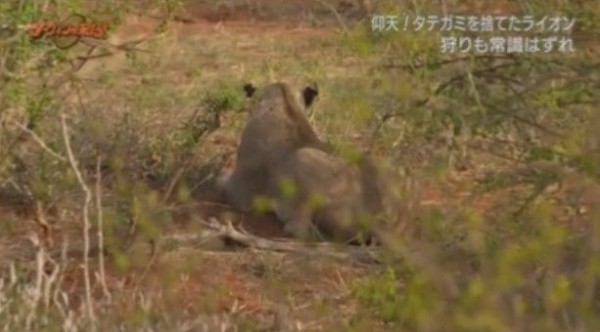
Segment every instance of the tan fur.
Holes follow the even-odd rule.
[[[266,193],[265,187],[268,176],[274,172],[283,155],[302,147],[326,148],[327,144],[320,140],[308,121],[304,112],[286,83],[274,83],[265,87],[261,95],[251,107],[238,149],[236,166],[232,174],[222,181],[228,202],[235,207],[244,211],[251,211],[253,199]]]
[[[232,174],[222,181],[228,203],[239,209],[246,211],[252,210],[254,197],[263,197],[272,203],[273,211],[283,223],[285,232],[298,237],[307,238],[317,235],[346,242],[357,237],[363,228],[365,237],[371,238],[370,228],[381,222],[382,214],[388,213],[390,206],[385,177],[380,174],[380,168],[369,156],[363,156],[358,163],[353,164],[333,154],[332,149],[319,138],[312,128],[305,114],[287,85],[282,83],[268,85],[251,108],[246,126],[243,132],[237,156],[237,164]]]
[[[385,219],[394,217],[392,197],[378,166],[370,157],[364,157],[355,165],[341,158],[313,148],[302,148],[290,153],[276,174],[272,177],[269,186],[269,197],[273,198],[274,204],[273,208],[279,219],[285,223],[285,232],[303,238],[317,237],[347,242],[354,240],[360,242],[373,238],[373,229],[382,225]]]

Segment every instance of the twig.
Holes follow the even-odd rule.
[[[149,52],[149,51],[135,47],[136,46],[154,37],[150,35],[147,35],[140,38],[115,45],[108,43],[103,43],[103,45],[106,45],[113,49],[113,50],[93,55],[89,54],[85,56],[78,55],[74,58],[78,60],[82,60],[86,61],[90,59],[100,58],[110,56],[116,54],[116,51],[123,51],[127,52],[128,51]],[[97,44],[95,44],[84,42],[88,45],[96,48]]]
[[[42,291],[44,271],[44,264],[45,254],[43,246],[41,245],[39,237],[34,232],[29,238],[32,243],[37,250],[36,253],[36,275],[35,288],[33,292],[33,299],[29,302],[30,306],[30,310],[27,316],[26,321],[26,330],[32,331],[32,325],[34,320],[37,315],[37,310],[42,295]]]
[[[102,287],[103,292],[106,298],[110,301],[111,299],[111,295],[108,289],[106,282],[106,277],[104,259],[104,247],[103,224],[102,198],[101,181],[101,173],[100,169],[101,165],[101,158],[99,155],[97,159],[96,172],[96,188],[95,188],[97,216],[97,228],[98,248],[99,270],[99,280]]]
[[[332,12],[335,16],[338,22],[342,28],[345,34],[348,34],[349,32],[348,28],[347,27],[342,18],[336,9],[332,5],[327,2],[322,0],[318,0],[318,1],[321,5],[325,7]]]
[[[151,255],[150,259],[146,265],[143,272],[137,280],[134,289],[133,294],[137,294],[142,283],[142,282],[147,276],[150,271],[150,270],[157,260],[159,255],[159,247],[158,249],[159,244],[159,240],[152,240],[150,241],[151,249]]]
[[[438,84],[432,95],[420,100],[414,102],[411,108],[419,108],[424,106],[434,97],[440,94],[455,83],[460,82],[470,77],[480,77],[484,75],[488,75],[495,72],[499,69],[519,65],[519,62],[512,62],[506,63],[506,62],[497,65],[464,73],[457,74],[449,79]],[[373,144],[384,124],[389,120],[400,115],[400,111],[396,110],[391,110],[384,113],[376,124],[373,130],[371,131],[370,144]],[[446,63],[450,63],[465,60],[469,58],[460,58],[458,59],[452,59],[447,61]]]
[[[172,194],[181,177],[187,169],[188,167],[188,163],[186,163],[181,167],[179,168],[175,174],[170,180],[168,184],[167,188],[163,197],[163,201],[164,203],[168,202],[168,201]]]
[[[560,133],[544,126],[532,120],[527,119],[519,115],[510,112],[503,109],[499,107],[494,103],[485,102],[484,105],[489,108],[499,113],[507,116],[511,118],[516,122],[524,124],[534,128],[549,135],[556,137],[560,137],[561,135]]]
[[[87,62],[88,58],[80,58],[78,57],[74,59],[69,60],[72,67],[72,72],[76,72],[80,70]],[[96,48],[98,46],[92,45],[91,45],[86,54],[86,57],[92,56],[91,55]],[[76,65],[74,60],[80,60],[80,63]]]
[[[520,218],[520,216],[524,213],[531,203],[535,201],[537,198],[543,194],[545,190],[549,185],[549,184],[538,185],[537,187],[525,200],[521,206],[513,213],[513,218],[516,219]]]
[[[61,123],[63,138],[69,162],[72,169],[85,195],[85,198],[83,208],[83,231],[84,243],[83,262],[85,289],[85,293],[87,314],[94,327],[95,325],[96,319],[93,308],[91,293],[91,288],[89,270],[89,254],[90,246],[89,231],[90,227],[89,214],[89,206],[92,199],[92,195],[90,190],[86,184],[84,179],[79,169],[71,147],[64,111],[61,115]]]
[[[36,205],[36,216],[34,219],[37,224],[41,227],[44,238],[44,243],[50,248],[54,246],[54,242],[52,232],[52,226],[49,224],[45,215],[44,209],[41,201],[36,200],[35,207]]]
[[[57,286],[54,291],[53,298],[53,302],[65,320],[68,314],[68,310],[64,308],[61,304],[59,300],[59,295],[62,295],[64,300],[64,293],[61,292],[61,285],[64,280],[65,276],[65,271],[67,270],[68,262],[69,238],[64,232],[62,235],[63,236],[61,249],[60,256],[60,261],[59,265],[61,268],[56,282]],[[61,222],[64,218],[64,211],[60,218]]]
[[[46,253],[45,253],[47,261],[52,265],[52,270],[49,276],[45,275],[44,294],[44,306],[47,314],[49,310],[49,307],[51,299],[51,291],[56,283],[58,279],[60,272],[60,267],[56,261]]]
[[[151,39],[152,35],[148,35],[135,40],[125,42],[117,45],[113,45],[108,43],[103,43],[103,45],[107,45],[115,50],[108,51],[98,54],[92,54],[99,44],[93,44],[82,40],[82,42],[90,47],[86,55],[79,55],[69,60],[73,68],[69,71],[60,77],[52,84],[51,89],[56,89],[65,83],[70,81],[72,75],[82,68],[88,60],[112,56],[117,53],[116,50],[125,51],[131,51],[148,52],[148,51],[132,47],[150,39]],[[73,65],[76,60],[81,61],[81,65],[77,66]]]
[[[66,163],[67,159],[66,158],[53,150],[49,147],[47,145],[35,132],[29,129],[25,126],[17,122],[13,123],[23,131],[30,135],[37,144],[43,149],[51,155],[59,160]]]

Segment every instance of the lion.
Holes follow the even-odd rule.
[[[382,175],[381,168],[369,155],[363,154],[353,162],[337,155],[331,145],[320,138],[311,126],[299,102],[293,95],[288,85],[284,83],[273,83],[266,87],[250,109],[247,122],[243,131],[237,154],[237,162],[233,172],[222,181],[227,203],[240,210],[260,212],[264,209],[272,211],[284,225],[284,230],[287,234],[304,239],[332,239],[344,242],[359,243],[370,242],[373,238],[372,228],[392,216],[393,201],[386,178]],[[302,93],[305,108],[310,107],[319,91],[314,87],[306,87]],[[250,97],[255,94],[256,88],[248,84],[243,88]]]
[[[252,211],[256,199],[266,193],[266,183],[269,176],[277,166],[282,156],[288,152],[304,147],[312,147],[325,150],[329,149],[329,145],[320,139],[310,124],[304,111],[287,83],[278,82],[266,86],[259,97],[250,108],[248,116],[238,149],[235,168],[231,174],[226,174],[220,181],[227,201],[232,206],[243,211]],[[302,91],[304,106],[309,108],[318,94],[318,88],[309,86]],[[250,84],[245,84],[244,89],[248,97],[252,97],[256,93],[256,88]]]

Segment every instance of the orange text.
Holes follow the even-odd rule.
[[[108,30],[108,22],[96,23],[78,23],[74,24],[47,22],[37,22],[29,25],[28,31],[31,37],[35,38],[39,38],[43,36],[56,37],[89,37],[99,39],[106,39]]]

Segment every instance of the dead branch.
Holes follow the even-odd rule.
[[[203,244],[210,240],[219,239],[227,240],[244,247],[267,251],[283,252],[299,254],[311,257],[326,257],[344,261],[353,260],[363,263],[381,263],[381,261],[377,256],[381,248],[375,248],[344,246],[338,244],[328,243],[305,243],[291,239],[266,239],[261,237],[237,230],[229,220],[225,223],[220,222],[213,217],[207,222],[202,222],[206,229],[198,234],[172,235],[164,237],[163,240],[174,241],[180,244]]]
[[[101,164],[101,158],[99,155],[97,159],[96,170],[96,182],[95,191],[96,199],[97,221],[98,254],[99,274],[98,278],[102,287],[103,292],[106,298],[110,301],[111,297],[106,281],[105,265],[104,260],[104,234],[102,203],[101,172],[100,168]]]
[[[83,208],[83,229],[84,245],[83,262],[85,289],[86,306],[88,317],[93,323],[97,321],[93,310],[89,268],[89,257],[90,245],[89,232],[90,226],[89,213],[89,209],[92,199],[92,194],[83,177],[78,167],[78,164],[71,148],[67,125],[66,124],[66,117],[63,111],[61,114],[61,123],[62,131],[65,147],[70,165],[85,195],[85,198]]]
[[[29,312],[26,319],[26,329],[30,331],[36,316],[36,312],[40,302],[42,296],[42,292],[44,273],[44,266],[46,255],[44,248],[41,244],[41,242],[36,234],[31,234],[29,238],[33,245],[36,250],[36,269],[35,286],[33,290],[33,295],[32,299],[29,303]]]

